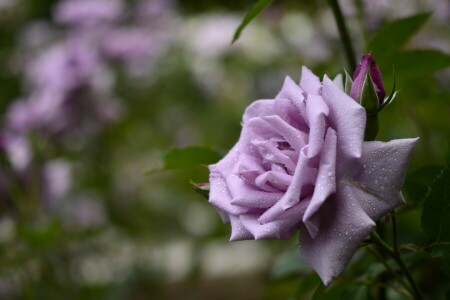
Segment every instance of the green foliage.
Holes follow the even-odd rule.
[[[315,291],[311,299],[312,300],[328,300],[345,299],[349,299],[347,298],[343,298],[343,296],[344,292],[353,284],[337,284],[326,287],[325,287],[321,282]]]
[[[248,12],[240,25],[237,29],[233,37],[232,42],[233,43],[237,41],[241,35],[242,31],[248,26],[253,19],[257,16],[275,0],[259,0]]]
[[[429,187],[433,182],[437,175],[441,172],[442,168],[441,166],[433,165],[428,165],[423,167],[422,167],[407,175],[405,179],[404,189],[407,199],[413,203],[417,203],[422,201],[426,195]]]
[[[206,184],[196,183],[192,181],[191,180],[191,184],[193,185],[195,191],[199,194],[204,198],[207,200],[209,199],[209,195],[210,191],[209,184]]]
[[[441,51],[432,49],[424,49],[422,50],[412,50],[400,52],[394,55],[392,62],[395,66],[397,76],[403,81],[410,79],[426,77],[437,71],[450,66],[450,55]]]
[[[303,261],[299,257],[299,252],[297,248],[293,248],[280,255],[275,261],[272,268],[271,275],[272,279],[284,279],[292,276],[296,276],[305,275],[313,270]]]
[[[450,275],[450,169],[447,165],[438,176],[434,183],[432,184],[424,202],[422,217],[422,228],[429,238],[429,242],[428,247],[434,255],[443,256],[445,263],[444,267],[447,273]]]
[[[353,83],[352,76],[346,71],[348,70],[344,70],[345,75],[345,79],[344,90],[346,94],[350,95],[351,89]]]
[[[207,147],[192,146],[190,147],[173,149],[169,151],[164,155],[163,160],[163,168],[164,170],[185,168],[194,167],[201,165],[207,165],[212,164],[218,161],[223,156],[217,151]]]
[[[396,20],[385,25],[382,29],[378,31],[376,35],[368,45],[367,50],[372,52],[372,55],[376,58],[379,63],[384,62],[390,58],[395,52],[401,49],[404,45],[425,23],[431,15],[430,13],[423,13]]]

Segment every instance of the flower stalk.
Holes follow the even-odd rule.
[[[406,286],[407,290],[411,291],[411,295],[415,300],[419,300],[423,299],[415,282],[412,276],[402,258],[399,252],[395,250],[399,248],[395,246],[394,249],[386,243],[374,230],[371,234],[371,240],[378,246],[379,250],[391,257],[397,264],[400,268],[402,272],[405,276],[409,284],[409,288]],[[399,282],[402,283],[402,281]]]
[[[341,40],[343,44],[350,72],[352,73],[356,67],[355,53],[350,37],[348,30],[346,26],[343,14],[338,2],[338,0],[328,0],[331,7],[334,15]]]

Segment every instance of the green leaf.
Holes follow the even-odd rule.
[[[164,169],[172,169],[192,167],[200,165],[207,165],[212,164],[216,162],[221,159],[221,155],[216,151],[212,149],[207,147],[192,146],[190,147],[174,149],[165,154],[163,161],[164,161]]]
[[[371,51],[373,56],[380,62],[387,60],[409,40],[425,23],[431,15],[430,13],[423,13],[396,20],[385,25],[377,34],[368,45],[368,51]]]
[[[393,85],[389,97],[385,99],[384,100],[382,104],[378,110],[379,111],[380,111],[385,107],[392,103],[396,96],[398,92],[397,90],[396,92],[396,82],[395,69],[393,72]]]
[[[195,191],[208,201],[209,199],[210,187],[209,183],[196,183],[192,181],[191,180],[191,184],[193,185]]]
[[[203,165],[207,165],[215,163],[220,160],[222,156],[220,152],[211,148],[198,146],[192,146],[190,147],[173,149],[169,151],[163,156],[162,163],[162,167],[151,169],[145,172],[146,175],[150,175],[157,172],[165,170],[178,169],[194,167]]]
[[[422,228],[429,238],[429,244],[427,247],[434,255],[443,256],[445,262],[444,267],[445,271],[450,275],[450,168],[446,166],[431,186],[429,191],[425,198],[422,216]]]
[[[396,76],[402,80],[425,77],[439,70],[450,66],[450,55],[441,51],[432,49],[424,49],[422,50],[411,50],[397,53],[392,59],[392,63],[394,63],[396,70]]]
[[[311,299],[312,300],[318,300],[323,299],[324,296],[326,291],[326,288],[323,283],[320,283],[318,287],[316,289]]]
[[[442,166],[436,165],[428,165],[418,169],[411,173],[407,174],[404,185],[404,189],[403,189],[409,203],[419,203],[424,199],[427,194],[429,187],[437,176],[442,170]]]
[[[248,12],[239,26],[235,32],[234,37],[233,35],[232,43],[236,42],[239,38],[240,37],[243,30],[248,26],[250,22],[275,0],[259,0]]]
[[[288,278],[292,276],[304,275],[313,271],[304,261],[300,259],[298,249],[294,248],[287,251],[278,257],[275,261],[272,268],[271,275],[272,279],[283,279]]]
[[[369,114],[376,114],[378,110],[379,101],[373,81],[369,73],[370,72],[367,72],[364,80],[363,87],[361,93],[360,103],[365,109],[368,115]]]
[[[347,95],[350,95],[351,89],[353,82],[352,78],[349,73],[345,70],[344,69],[345,77],[345,81],[344,90]]]
[[[341,297],[344,291],[354,284],[355,283],[349,282],[345,283],[339,284],[334,284],[330,286],[326,287],[321,282],[315,291],[311,299],[312,300],[330,300],[341,299]]]

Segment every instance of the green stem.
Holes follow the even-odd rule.
[[[367,247],[367,248],[385,267],[390,273],[394,275],[395,278],[399,281],[408,292],[411,296],[413,292],[406,282],[403,279],[386,261],[384,257],[381,255],[374,249],[370,246]]]
[[[393,258],[404,274],[410,286],[412,291],[412,295],[415,300],[421,300],[422,297],[412,276],[405,264],[399,252],[397,252],[392,248],[384,241],[380,237],[374,230],[371,234],[371,238],[379,247],[383,251]]]
[[[349,67],[351,74],[355,70],[356,64],[355,56],[355,52],[352,45],[350,36],[346,25],[344,19],[341,9],[339,5],[338,0],[328,0],[333,12],[337,25],[341,40],[343,44]]]
[[[391,214],[392,225],[393,235],[393,249],[395,253],[399,254],[398,240],[397,235],[397,227],[396,216],[395,209]]]

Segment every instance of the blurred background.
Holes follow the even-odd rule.
[[[298,81],[302,64],[319,74],[338,75],[346,65],[333,16],[326,1],[277,1],[253,21],[236,44],[230,45],[233,33],[254,1],[112,0],[0,0],[0,299],[290,299],[308,299],[320,280],[297,256],[296,237],[286,241],[249,241],[228,243],[230,227],[223,224],[213,207],[193,191],[190,181],[206,182],[209,174],[204,166],[164,170],[163,156],[171,149],[196,145],[226,153],[238,138],[243,110],[254,100],[275,97],[287,74]],[[347,0],[341,2],[358,56],[371,49],[383,72],[387,92],[393,85],[392,65],[395,65],[399,96],[380,116],[379,140],[420,136],[421,140],[410,165],[404,192],[409,204],[399,211],[400,242],[422,244],[425,240],[420,228],[420,203],[441,165],[450,162],[449,138],[450,134],[450,2],[443,0],[424,1],[420,0]],[[343,287],[344,299],[366,299],[368,282],[383,275],[383,267],[361,249],[337,283],[356,279],[359,284]],[[434,299],[444,299],[450,280],[436,268],[440,261],[429,262],[427,252],[408,262],[422,271],[415,274],[423,289]],[[404,41],[396,38],[396,32],[379,37],[380,29],[398,19],[418,14],[424,24],[411,31],[418,33]],[[392,297],[403,297],[391,290]]]

